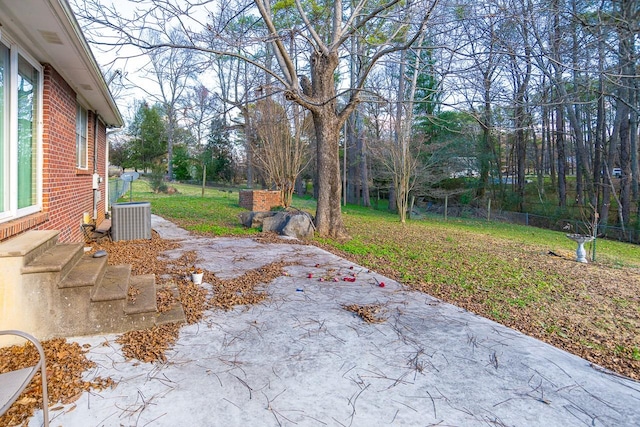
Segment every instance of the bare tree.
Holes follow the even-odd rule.
[[[282,192],[282,204],[287,208],[291,205],[296,179],[308,164],[310,158],[308,154],[308,138],[312,125],[310,120],[300,116],[300,112],[294,108],[288,113],[283,106],[270,98],[256,102],[251,112],[252,127],[256,130],[257,136],[253,143],[253,151],[257,165],[262,172],[267,182],[272,183]],[[293,122],[293,133],[290,131]]]
[[[185,102],[182,106],[182,117],[186,120],[198,146],[202,146],[205,142],[207,134],[210,130],[210,123],[213,118],[219,116],[221,107],[218,100],[213,95],[203,84],[199,83],[190,87],[186,96]]]

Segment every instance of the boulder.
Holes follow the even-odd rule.
[[[250,228],[262,228],[264,219],[274,216],[277,212],[273,212],[269,211],[261,212],[249,211],[251,212],[242,212],[239,217],[241,222],[243,226]]]
[[[294,237],[300,239],[311,239],[314,235],[315,228],[310,215],[304,212],[300,212],[290,216],[281,233],[286,236]]]
[[[239,216],[239,219],[241,223],[244,227],[251,228],[252,228],[252,218],[254,214],[254,212],[248,211],[244,211],[246,212],[242,212]]]
[[[287,212],[272,212],[273,216],[265,217],[262,221],[262,232],[274,232],[281,235],[284,228],[289,220]]]
[[[294,210],[296,211],[258,212],[244,212],[240,214],[240,221],[245,227],[256,228],[260,228],[265,232],[274,232],[278,234],[301,239],[308,239],[313,237],[315,229],[312,216],[305,212]]]

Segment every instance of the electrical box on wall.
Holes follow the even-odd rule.
[[[102,178],[98,175],[100,174],[95,173],[94,175],[93,173],[93,189],[95,190],[99,189],[99,185],[102,181]]]

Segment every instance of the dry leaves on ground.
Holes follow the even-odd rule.
[[[165,351],[173,345],[177,339],[179,334],[180,324],[173,323],[171,324],[157,325],[149,329],[137,331],[131,331],[121,335],[115,341],[121,345],[124,356],[129,359],[137,359],[144,362],[154,362],[158,361],[167,362]]]
[[[196,265],[197,255],[195,251],[187,251],[181,255],[178,259],[171,262],[170,272],[176,277],[179,293],[179,299],[185,313],[187,324],[193,324],[202,319],[205,310],[209,307],[207,301],[207,290],[189,280],[189,271]],[[213,275],[206,271],[204,281],[210,283]]]
[[[108,253],[110,265],[128,264],[132,264],[132,274],[136,275],[149,274],[155,274],[159,276],[167,271],[167,261],[159,256],[162,252],[178,248],[181,245],[171,240],[164,240],[160,238],[157,232],[153,231],[151,240],[146,239],[122,241],[115,242],[104,239],[99,243],[95,242],[91,244],[93,253],[98,250],[104,250]]]
[[[177,299],[171,289],[167,288],[163,288],[161,289],[157,289],[156,294],[157,308],[158,312],[163,313],[171,310],[173,306],[177,303]]]
[[[205,280],[213,285],[214,289],[214,295],[210,301],[211,306],[225,310],[229,310],[238,305],[257,304],[261,302],[267,298],[267,293],[263,290],[258,289],[259,285],[267,284],[284,274],[283,268],[289,264],[281,262],[276,262],[264,266],[260,268],[248,271],[241,276],[234,279],[226,280],[220,280],[214,277],[210,274],[205,273]]]
[[[381,311],[381,305],[362,305],[352,304],[350,305],[344,305],[342,306],[345,310],[350,311],[356,314],[363,319],[366,323],[383,323],[386,319],[378,315]]]
[[[85,355],[86,351],[77,343],[70,343],[61,338],[58,338],[41,342],[45,352],[48,386],[49,407],[57,403],[67,404],[73,402],[84,392],[90,390],[102,390],[115,385],[112,379],[97,377],[90,381],[83,380],[82,373],[95,366],[95,363],[87,359]],[[21,396],[0,419],[0,425],[9,426],[26,424],[36,409],[42,408],[42,398],[41,377],[39,372]],[[0,373],[35,365],[39,357],[36,349],[31,343],[0,348]]]
[[[194,284],[193,282],[184,279],[178,281],[178,287],[180,294],[180,299],[186,318],[187,324],[192,324],[196,323],[202,319],[205,311],[208,307],[207,298],[207,291],[199,285]]]
[[[141,292],[137,287],[133,286],[130,285],[127,291],[127,300],[135,304],[137,297]]]
[[[260,232],[252,239],[258,243],[267,244],[284,244],[305,245],[310,244],[306,241],[298,239],[287,239],[280,235],[274,232]]]
[[[284,263],[273,263],[258,269],[249,271],[238,278],[224,281],[216,278],[214,274],[205,270],[205,282],[211,284],[215,290],[214,296],[207,303],[207,290],[184,278],[188,269],[196,263],[195,252],[189,251],[174,262],[174,273],[178,272],[178,286],[180,293],[180,299],[189,325],[202,319],[204,312],[208,307],[212,306],[228,310],[237,305],[256,304],[264,300],[267,296],[266,292],[257,290],[258,285],[268,283],[283,274]],[[178,338],[179,324],[169,324],[154,327],[146,330],[128,332],[118,337],[116,341],[122,345],[122,350],[125,357],[146,362],[166,361],[166,350],[170,349]]]

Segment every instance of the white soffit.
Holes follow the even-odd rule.
[[[39,62],[51,64],[75,91],[88,108],[96,111],[109,126],[119,127],[123,126],[123,120],[111,95],[95,59],[66,0],[0,0],[0,23],[3,29],[13,36],[20,45]]]

